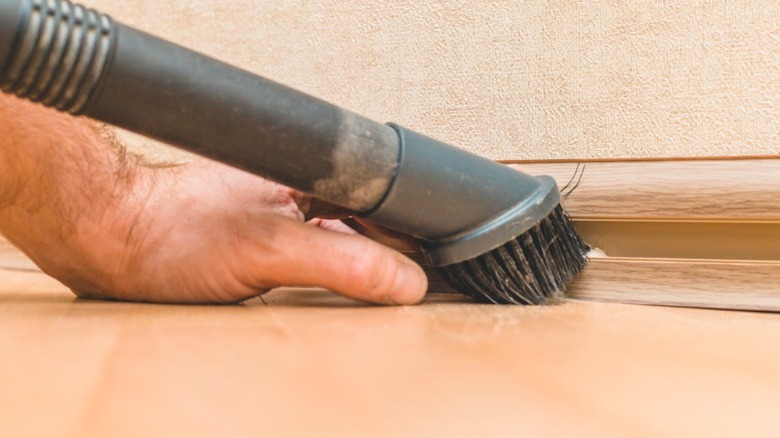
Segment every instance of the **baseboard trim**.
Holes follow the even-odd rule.
[[[556,178],[565,198],[563,203],[584,239],[607,255],[592,258],[589,266],[571,286],[568,295],[573,299],[660,305],[766,311],[780,311],[780,157],[743,158],[726,159],[720,157],[713,159],[619,160],[594,161],[512,162],[528,173],[551,175]],[[438,292],[454,291],[433,270],[429,270],[431,290]]]

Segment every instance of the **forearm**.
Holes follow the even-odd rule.
[[[51,257],[60,259],[43,265],[64,271],[78,269],[80,264],[91,263],[81,257],[100,257],[100,252],[86,247],[102,245],[110,246],[122,244],[120,239],[106,241],[106,226],[105,215],[117,208],[126,208],[128,195],[143,170],[121,154],[117,154],[90,122],[65,115],[0,93],[0,231],[14,243],[34,258]]]

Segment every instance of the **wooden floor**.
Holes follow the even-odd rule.
[[[0,269],[0,436],[221,436],[633,436],[770,436],[780,429],[780,315],[772,314],[576,302],[550,307],[477,306],[454,295],[433,295],[421,306],[393,308],[362,305],[319,290],[281,290],[239,306],[174,306],[86,301],[75,299],[63,286],[39,273]]]

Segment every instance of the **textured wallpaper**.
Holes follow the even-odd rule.
[[[86,2],[126,22],[331,101],[381,121],[394,121],[495,159],[698,156],[772,154],[780,152],[780,1],[774,0],[497,1],[361,0],[90,0]]]

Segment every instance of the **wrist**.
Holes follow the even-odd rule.
[[[154,196],[154,189],[159,176],[157,170],[135,165],[132,169],[125,169],[122,177],[117,179],[117,185],[113,187],[112,196],[104,202],[89,205],[95,209],[88,214],[83,214],[64,246],[71,248],[75,265],[65,265],[65,268],[79,273],[76,277],[82,284],[69,284],[77,295],[84,297],[102,297],[108,290],[115,296],[126,295],[132,287],[131,282],[141,277],[145,264],[144,254],[147,252],[148,240],[151,236],[150,221],[158,203]]]

